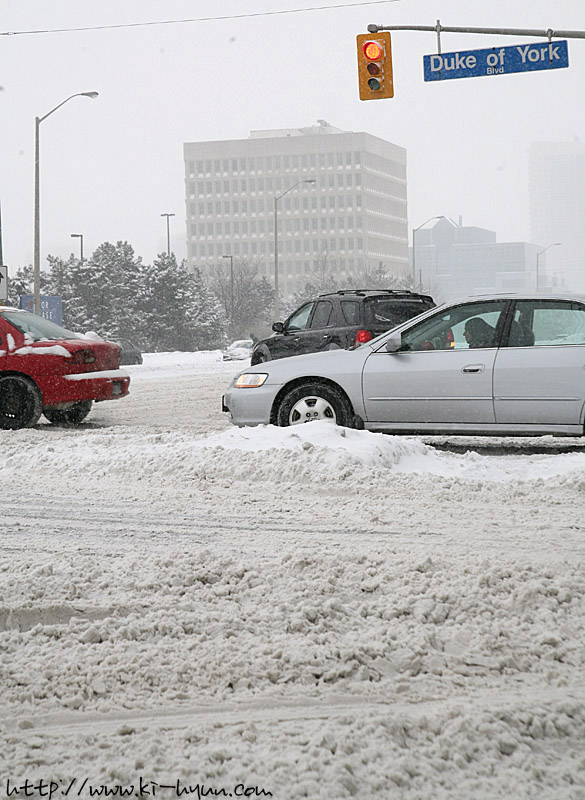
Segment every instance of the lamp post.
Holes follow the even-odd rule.
[[[415,236],[416,232],[426,225],[427,223],[431,221],[445,218],[444,215],[438,215],[430,218],[420,225],[412,230],[412,278],[413,290],[415,289],[416,283],[415,255]],[[420,283],[419,290],[422,289],[422,280],[418,283]]]
[[[71,237],[72,238],[79,238],[80,240],[80,259],[82,263],[84,260],[83,239],[83,234],[73,233],[72,232]]]
[[[170,217],[174,217],[176,215],[173,213],[163,213],[160,217],[166,217],[167,242],[167,255],[170,257],[171,252],[170,247]]]
[[[311,184],[315,184],[315,179],[300,180],[280,195],[274,197],[274,287],[275,294],[274,301],[274,313],[275,321],[277,321],[280,314],[279,297],[278,253],[278,201],[297,186],[303,183]]]
[[[230,297],[231,317],[231,321],[233,325],[234,307],[234,283],[233,260],[233,255],[224,255],[221,257],[225,259],[230,258]]]
[[[34,284],[34,313],[40,315],[40,140],[39,136],[40,130],[40,123],[52,114],[67,102],[75,97],[82,96],[94,99],[99,96],[97,91],[72,94],[42,117],[35,117],[35,154],[34,191],[34,255],[33,262]]]
[[[550,247],[557,246],[561,245],[562,243],[558,242],[556,243],[552,243],[547,246],[541,250],[537,252],[536,257],[536,275],[535,286],[537,292],[539,289],[539,261],[541,254],[547,251]]]

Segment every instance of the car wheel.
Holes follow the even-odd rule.
[[[43,413],[47,420],[53,424],[79,424],[87,417],[92,407],[92,401],[81,401],[68,408],[64,409],[45,409]]]
[[[281,401],[277,413],[277,424],[282,427],[320,420],[327,420],[342,426],[349,427],[351,418],[351,410],[348,402],[341,392],[334,387],[320,383],[307,383],[296,387],[288,392]]]
[[[29,379],[23,376],[13,375],[8,375],[0,378],[0,429],[17,429],[34,426],[38,421],[43,410],[43,403],[41,394],[37,386]]]
[[[251,366],[267,362],[267,361],[271,360],[270,353],[267,351],[257,351],[252,354],[251,359]]]

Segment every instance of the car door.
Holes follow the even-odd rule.
[[[362,378],[364,405],[368,422],[420,424],[458,424],[493,425],[495,421],[492,380],[497,347],[503,326],[507,301],[497,300],[461,304],[444,309],[416,324],[402,329],[402,347],[399,352],[389,353],[383,345],[366,360]],[[479,319],[492,330],[492,339],[472,346],[465,336],[466,325],[470,319]]]
[[[500,424],[583,425],[583,410],[585,402],[585,305],[572,301],[545,299],[526,299],[515,302],[513,314],[503,344],[497,355],[494,374],[494,398],[496,422]]]
[[[299,354],[304,353],[311,353],[326,350],[335,342],[335,332],[334,325],[335,319],[333,303],[330,300],[322,299],[315,303],[308,326],[305,330],[298,333],[298,339],[296,348]]]
[[[315,301],[311,301],[304,304],[289,317],[284,324],[283,333],[274,338],[279,340],[274,342],[278,355],[274,356],[278,358],[302,354],[305,350],[304,335],[308,328],[311,315],[315,305]]]

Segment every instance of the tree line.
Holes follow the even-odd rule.
[[[129,338],[145,352],[190,351],[222,348],[233,339],[268,336],[271,328],[275,289],[261,273],[261,264],[248,259],[234,259],[233,271],[221,265],[206,279],[199,270],[189,271],[186,261],[178,263],[174,254],[161,253],[151,264],[144,264],[128,242],[106,243],[97,248],[89,259],[80,259],[71,254],[67,260],[53,256],[47,258],[49,270],[40,272],[40,295],[60,296],[62,300],[64,328],[78,332],[96,331],[105,339]],[[315,264],[314,274],[303,290],[282,304],[285,316],[303,301],[324,292],[361,285],[370,288],[399,288],[395,277],[386,275],[381,264],[377,273],[352,279],[341,278],[338,261],[324,254]],[[19,306],[19,296],[33,293],[34,278],[32,265],[18,270],[9,280],[8,304]]]

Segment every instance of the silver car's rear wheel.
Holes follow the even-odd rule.
[[[319,420],[329,421],[342,426],[348,426],[351,418],[351,412],[347,401],[341,392],[334,387],[318,383],[312,383],[296,387],[286,394],[279,405],[277,415],[277,425],[282,426],[291,426]]]

